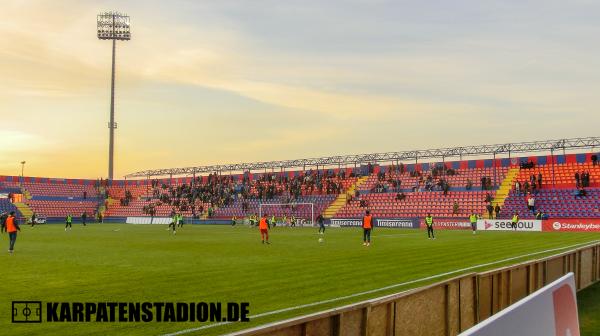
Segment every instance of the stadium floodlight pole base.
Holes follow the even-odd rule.
[[[315,222],[314,209],[314,203],[260,203],[259,206],[259,217],[262,217],[263,209],[263,205],[264,207],[275,206],[280,207],[285,206],[289,206],[290,208],[293,206],[295,207],[301,205],[306,206],[310,205],[311,209],[311,216],[310,221],[307,226],[314,226]],[[294,215],[293,211],[291,211],[290,215]],[[282,214],[287,216],[287,213]]]

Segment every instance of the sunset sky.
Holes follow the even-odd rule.
[[[108,129],[110,86],[110,42],[96,39],[96,14],[106,10],[118,10],[131,15],[132,41],[117,44],[116,149],[115,178],[144,169],[310,157],[599,135],[600,77],[600,1],[491,1],[275,0],[65,1],[1,0],[0,5],[0,175],[20,175],[20,161],[27,160],[25,175],[94,178],[107,175]]]

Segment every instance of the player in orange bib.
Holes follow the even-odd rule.
[[[370,246],[370,243],[371,231],[373,227],[373,220],[372,216],[368,210],[367,209],[365,216],[363,217],[363,221],[362,225],[363,229],[363,245],[366,246]]]
[[[265,213],[260,219],[259,224],[259,228],[261,236],[262,242],[264,244],[270,244],[269,241],[268,233],[269,225],[267,220],[267,216]]]
[[[17,220],[15,216],[15,212],[14,211],[10,213],[10,214],[6,219],[5,223],[5,227],[7,232],[9,236],[9,248],[8,252],[13,254],[14,246],[16,241],[17,235],[17,231],[20,231],[20,228],[18,224]]]

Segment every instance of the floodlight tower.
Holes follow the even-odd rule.
[[[130,17],[125,14],[113,11],[109,11],[97,15],[97,37],[102,40],[112,40],[112,61],[111,84],[110,120],[108,124],[109,132],[109,160],[108,179],[112,181],[113,177],[114,138],[114,131],[117,127],[117,124],[114,120],[114,102],[115,80],[115,62],[116,42],[117,40],[126,41],[130,40],[131,35],[130,30]]]

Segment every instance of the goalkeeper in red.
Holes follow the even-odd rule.
[[[259,224],[259,228],[261,236],[262,243],[265,244],[270,244],[269,241],[268,232],[269,226],[266,213],[260,219]]]

